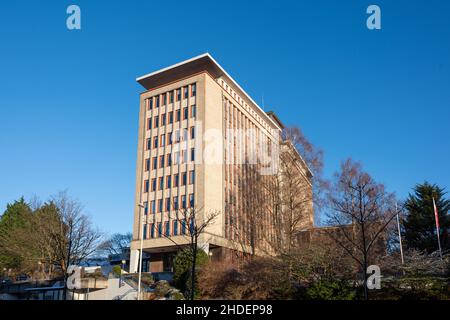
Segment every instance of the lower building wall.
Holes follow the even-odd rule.
[[[108,287],[104,289],[92,291],[88,293],[74,293],[73,300],[112,300],[116,299],[125,300],[136,300],[137,296],[136,290],[126,283],[119,280],[121,279],[108,279]]]

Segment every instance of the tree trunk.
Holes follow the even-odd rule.
[[[196,262],[197,244],[197,239],[195,239],[193,245],[193,254],[191,276],[191,290],[190,299],[193,300],[194,300],[195,296],[195,280]]]

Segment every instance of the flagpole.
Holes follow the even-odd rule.
[[[438,246],[441,260],[443,260],[442,256],[442,252],[440,240],[440,235],[438,215],[437,207],[436,206],[434,196],[433,198],[433,204],[435,216],[436,228],[437,234]]]
[[[400,226],[399,219],[399,215],[397,207],[397,203],[395,205],[396,211],[397,225],[398,229],[399,243],[401,256],[402,266],[404,263],[404,257],[403,253],[402,242]]]

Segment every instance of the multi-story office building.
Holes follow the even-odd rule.
[[[243,250],[249,245],[259,248],[268,247],[267,243],[277,235],[271,216],[270,191],[263,191],[260,185],[268,186],[278,175],[278,162],[280,154],[290,149],[280,142],[283,125],[273,113],[266,113],[257,104],[209,54],[205,54],[136,79],[146,90],[140,95],[140,106],[133,239],[131,246],[131,271],[137,271],[140,242],[142,236],[144,257],[143,270],[152,272],[171,271],[173,256],[181,247],[187,245],[190,222],[180,219],[178,211],[196,209],[196,220],[202,222],[211,212],[217,215],[200,236],[201,247],[216,260],[231,252]],[[300,172],[308,184],[311,177],[310,171],[296,152]],[[312,226],[312,203],[311,212],[304,224]]]

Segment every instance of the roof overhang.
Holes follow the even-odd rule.
[[[285,127],[284,125],[276,114],[272,111],[268,111],[267,114],[270,117],[276,122],[281,129],[284,129]]]
[[[142,85],[145,89],[150,90],[191,75],[206,71],[214,78],[218,78],[224,74],[222,70],[209,54],[202,54],[202,55],[192,58],[168,67],[159,70],[137,78],[136,81]]]
[[[206,71],[215,79],[222,77],[233,89],[237,93],[248,100],[249,103],[254,105],[261,117],[265,118],[269,123],[273,124],[276,129],[283,130],[278,123],[271,117],[266,114],[263,110],[239,85],[214,59],[209,53],[206,53],[184,61],[137,78],[136,81],[140,84],[147,90],[151,90],[172,82]]]

